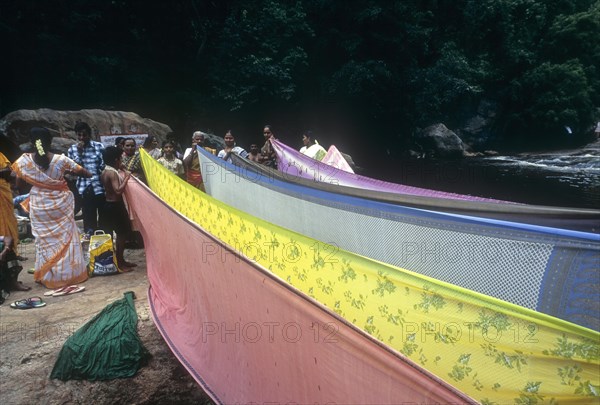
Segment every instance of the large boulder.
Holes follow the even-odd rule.
[[[74,129],[75,124],[79,122],[86,122],[92,129],[92,139],[100,141],[100,135],[135,134],[147,134],[156,136],[159,140],[159,144],[173,131],[168,125],[141,117],[134,112],[108,111],[97,109],[89,109],[77,111],[59,111],[45,108],[36,110],[18,110],[8,114],[0,120],[0,131],[6,135],[17,144],[25,144],[29,142],[29,130],[33,127],[47,127],[54,135],[53,148],[57,147],[57,152],[61,152],[65,145],[69,145],[75,142],[76,136]]]
[[[454,132],[450,130],[442,123],[437,123],[439,124],[432,125],[418,132],[415,137],[415,141],[420,145],[426,156],[431,158],[435,157],[444,158],[458,158],[466,155],[466,146],[460,138]]]

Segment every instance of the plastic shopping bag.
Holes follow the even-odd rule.
[[[113,246],[112,236],[101,231],[97,231],[90,237],[89,248],[89,254],[88,275],[90,276],[109,275],[116,274],[121,272],[117,265],[117,261]]]

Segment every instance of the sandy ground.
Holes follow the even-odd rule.
[[[29,259],[21,263],[24,268],[18,279],[33,289],[27,292],[13,292],[0,309],[0,403],[5,405],[20,404],[181,404],[194,403],[207,404],[212,402],[173,355],[156,328],[151,317],[147,296],[148,285],[144,249],[126,250],[125,259],[138,264],[134,271],[117,275],[92,278],[82,284],[86,291],[61,297],[44,297],[47,289],[33,281],[33,275],[26,272],[34,265],[35,250],[33,243],[20,245],[20,254]],[[50,380],[49,376],[62,346],[66,339],[107,305],[121,298],[126,291],[133,291],[137,298],[135,302],[138,319],[138,334],[153,357],[133,378],[94,382]],[[45,307],[25,310],[13,309],[9,303],[33,296],[41,296],[48,303]]]

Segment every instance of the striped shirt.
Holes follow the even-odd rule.
[[[71,146],[68,151],[68,157],[92,173],[92,177],[88,178],[78,177],[76,183],[79,194],[82,195],[87,187],[91,185],[95,195],[102,194],[105,192],[100,180],[100,174],[104,169],[105,165],[102,158],[102,152],[104,148],[103,144],[95,141],[90,141],[90,144],[85,146],[82,153],[77,149],[77,143]]]

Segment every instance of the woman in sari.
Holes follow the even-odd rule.
[[[13,197],[10,184],[10,179],[12,171],[10,167],[10,160],[0,151],[0,217],[3,219],[0,222],[0,235],[10,236],[14,242],[13,241],[15,250],[19,239],[17,221],[14,212]]]
[[[17,220],[14,214],[14,208],[11,187],[11,178],[12,172],[9,159],[4,153],[0,152],[0,217],[2,220],[0,222],[0,289],[11,291],[28,291],[32,287],[26,286],[18,280],[18,276],[22,268],[18,262],[19,256],[17,256],[17,246],[19,239]],[[3,135],[0,135],[0,149],[4,151],[10,156],[11,154],[10,148],[11,144]],[[13,153],[12,154],[16,159],[17,154]]]
[[[203,180],[200,168],[200,162],[197,150],[197,146],[203,146],[204,140],[203,132],[197,131],[193,135],[191,148],[187,148],[184,153],[183,162],[186,172],[186,178],[187,182],[203,191],[205,191]]]
[[[122,158],[121,168],[125,170],[130,172],[135,177],[146,183],[145,177],[141,163],[140,153],[137,149],[137,145],[134,138],[126,138],[124,144],[124,148]]]
[[[0,218],[3,218],[0,222],[0,235],[3,235],[12,237],[15,253],[19,240],[17,220],[14,214],[13,196],[11,188],[11,183],[14,179],[14,175],[11,169],[11,162],[14,162],[21,154],[19,147],[3,134],[0,134]]]
[[[31,128],[30,136],[35,152],[23,154],[12,166],[19,179],[32,185],[30,193],[30,219],[36,246],[36,255],[34,279],[48,288],[57,288],[85,281],[88,277],[80,240],[80,234],[74,218],[74,196],[68,187],[64,177],[66,173],[89,178],[92,174],[67,157],[50,152],[52,136],[46,128]]]
[[[145,140],[142,146],[148,153],[149,155],[155,159],[161,158],[162,154],[162,149],[158,147],[158,141],[156,137],[152,135],[149,135]]]

